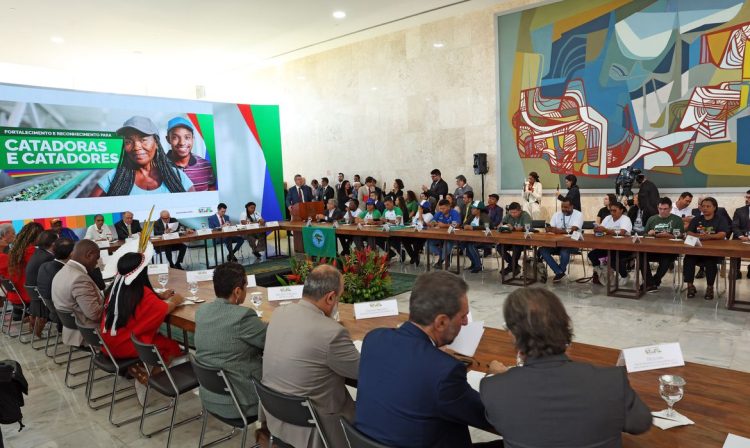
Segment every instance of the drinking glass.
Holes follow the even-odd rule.
[[[659,377],[659,392],[662,399],[666,401],[668,408],[666,416],[670,418],[674,418],[675,414],[673,407],[676,403],[682,399],[684,395],[684,387],[686,382],[682,377],[674,375],[663,375]]]
[[[252,292],[250,295],[250,299],[255,309],[258,316],[258,317],[262,317],[262,312],[260,308],[263,302],[263,294],[260,292]]]
[[[681,233],[680,229],[673,229],[672,234],[673,232],[674,238],[674,240],[679,240],[681,235]]]
[[[164,291],[168,282],[169,278],[169,274],[159,274],[158,277],[158,282],[161,286],[161,290]]]
[[[196,282],[189,282],[188,285],[189,292],[193,295],[189,298],[193,300],[199,299],[196,295],[199,289],[198,287],[198,283]]]
[[[616,226],[615,226],[613,230],[614,230],[615,238],[620,238],[620,232],[621,230],[619,225],[618,225]]]
[[[571,227],[565,227],[566,236],[569,237],[570,237],[570,236],[572,229]]]
[[[202,224],[201,222],[201,227],[204,231],[207,227],[207,223],[203,222]]]
[[[531,228],[531,225],[529,224],[525,224],[524,227],[526,233],[529,233]]]

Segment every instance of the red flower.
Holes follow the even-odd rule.
[[[290,274],[286,275],[287,280],[297,282],[299,282],[301,278],[300,275],[294,274]]]
[[[332,266],[335,267],[337,267],[337,261],[335,258],[332,262]]]

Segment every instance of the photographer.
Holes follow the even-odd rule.
[[[640,173],[636,177],[636,181],[639,185],[638,198],[638,204],[639,208],[642,212],[642,222],[646,223],[650,217],[656,215],[658,212],[658,205],[660,198],[658,190],[655,184],[646,178],[645,174]]]

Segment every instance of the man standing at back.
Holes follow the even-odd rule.
[[[384,328],[371,331],[365,338],[363,343],[357,394],[356,427],[366,435],[383,444],[401,448],[464,448],[474,446],[503,446],[501,441],[472,445],[468,426],[486,429],[492,428],[485,417],[485,410],[477,391],[473,390],[466,380],[466,366],[438,348],[453,342],[463,325],[468,323],[468,284],[459,277],[444,270],[421,275],[417,280],[412,291],[409,304],[409,320],[397,329]],[[499,372],[503,365],[494,360],[490,366],[490,373]]]
[[[263,384],[279,392],[310,398],[320,417],[322,426],[328,438],[330,447],[343,447],[348,446],[339,421],[341,415],[350,420],[354,417],[354,402],[345,387],[345,378],[358,378],[359,355],[347,330],[332,318],[337,314],[338,302],[344,288],[342,275],[333,266],[321,265],[311,271],[305,282],[302,299],[298,303],[277,308],[267,329],[263,365]],[[323,444],[315,429],[290,425],[266,413],[267,426],[272,434],[293,447],[322,448]]]
[[[428,196],[435,203],[440,200],[445,198],[448,193],[448,186],[446,182],[442,179],[441,175],[441,171],[438,169],[433,169],[431,172],[431,177],[432,181],[429,187],[422,185],[422,189]]]

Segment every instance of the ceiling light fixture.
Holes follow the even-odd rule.
[[[446,45],[444,43],[440,42],[435,42],[434,44],[433,42],[433,47],[436,48],[442,48]]]
[[[343,11],[338,10],[333,12],[332,15],[335,19],[342,19],[346,18],[346,13]]]
[[[64,43],[64,39],[62,37],[58,36],[52,36],[50,39],[51,42],[55,44],[60,44]]]

